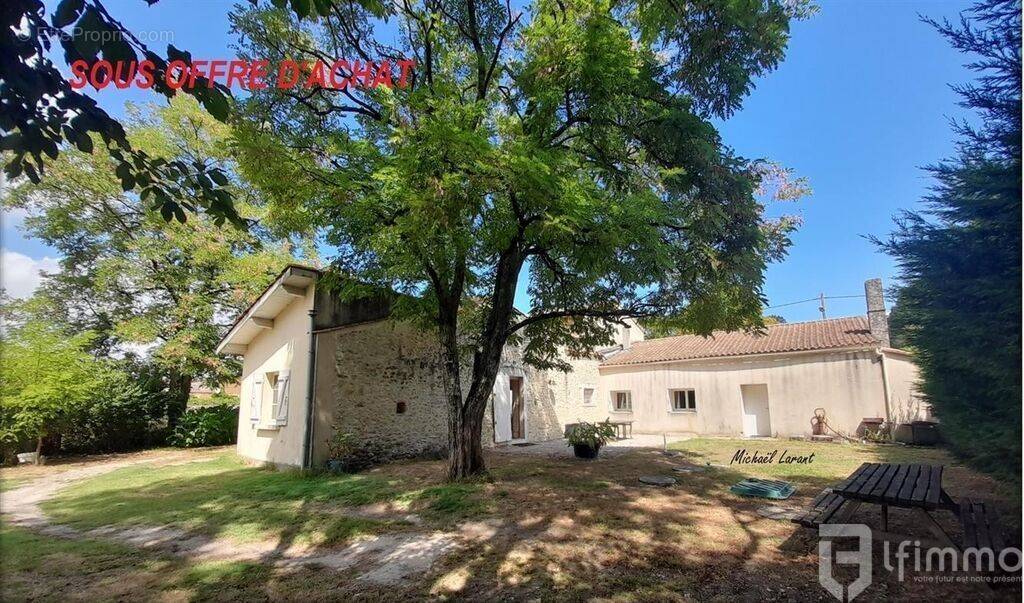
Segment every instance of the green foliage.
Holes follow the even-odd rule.
[[[905,213],[897,219],[897,231],[881,246],[898,260],[902,281],[893,318],[900,343],[914,350],[922,378],[921,389],[940,421],[943,434],[958,455],[978,467],[1019,481],[1021,470],[1021,119],[1020,2],[991,0],[979,3],[960,24],[933,23],[955,48],[974,55],[969,66],[980,75],[974,83],[957,87],[964,105],[980,112],[980,128],[958,125],[959,155],[928,169],[937,182],[922,211]]]
[[[42,312],[61,317],[70,331],[91,330],[97,334],[94,351],[103,356],[128,343],[147,347],[150,359],[163,370],[173,403],[168,410],[171,422],[184,408],[193,378],[213,385],[238,379],[239,362],[213,354],[216,344],[235,315],[252,301],[291,259],[291,242],[271,237],[262,229],[243,230],[220,227],[208,216],[196,216],[184,223],[167,223],[150,201],[122,190],[114,157],[100,147],[90,154],[70,149],[46,163],[51,176],[39,184],[23,182],[13,187],[3,201],[4,207],[26,209],[25,232],[60,252],[62,270],[46,277],[37,295]],[[195,101],[182,97],[165,106],[128,107],[128,132],[132,144],[156,157],[208,164],[234,174],[229,148],[230,128],[207,115]],[[243,181],[233,178],[228,187],[241,198],[236,207],[245,218],[261,218],[264,212],[259,201]]]
[[[213,395],[206,397],[193,396],[189,398],[188,408],[197,408],[206,406],[223,405],[232,405],[236,406],[240,405],[239,396],[219,393],[214,393]]]
[[[119,367],[106,373],[103,385],[86,404],[82,406],[62,432],[61,450],[66,452],[87,453],[113,452],[134,450],[163,444],[166,436],[166,423],[164,417],[168,397],[158,383],[127,372]]]
[[[80,90],[75,90],[51,59],[60,56],[68,66],[81,59],[90,67],[99,60],[130,62],[146,59],[153,63],[153,89],[170,99],[178,93],[164,82],[169,59],[191,63],[190,55],[169,45],[168,60],[153,52],[115,20],[99,0],[60,0],[48,22],[46,4],[41,0],[5,0],[0,16],[0,80],[5,83],[0,89],[0,150],[4,151],[6,177],[13,180],[23,174],[38,185],[51,160],[73,148],[84,154],[103,148],[116,166],[119,189],[134,191],[152,202],[168,222],[173,218],[185,222],[185,211],[202,211],[218,224],[228,220],[240,225],[243,221],[235,210],[225,174],[220,167],[206,163],[156,156],[134,144],[123,127]],[[231,95],[225,85],[197,77],[196,87],[184,87],[180,92],[195,97],[218,121],[227,121]],[[53,52],[58,42],[63,52]]]
[[[55,328],[52,323],[37,320],[9,328],[0,335],[0,354],[4,358],[0,365],[0,441],[10,444],[26,439],[38,439],[67,430],[101,390],[109,373],[109,366],[93,358],[86,350],[95,335],[88,331],[72,335]]]
[[[616,435],[615,428],[606,421],[595,423],[581,422],[576,424],[567,437],[567,442],[568,446],[584,445],[594,448],[599,448],[605,444]]]
[[[232,444],[236,441],[238,425],[239,410],[237,405],[222,404],[189,409],[182,416],[168,439],[168,443],[173,446],[186,448]]]

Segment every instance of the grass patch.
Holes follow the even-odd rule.
[[[817,443],[787,440],[758,440],[698,438],[670,444],[670,448],[682,452],[688,461],[702,465],[706,463],[726,466],[730,469],[753,477],[810,483],[836,480],[845,478],[865,462],[883,462],[896,463],[905,462],[947,464],[951,462],[950,457],[940,449],[909,448],[900,446],[832,443]],[[768,464],[750,464],[733,462],[734,455],[743,449],[748,454],[756,453],[763,455],[778,450],[773,463]],[[808,463],[779,463],[785,457],[808,457],[813,454],[813,459]]]
[[[0,546],[6,552],[0,572],[0,599],[7,601],[129,600],[134,601],[161,600],[268,600],[276,598],[273,590],[274,582],[284,579],[292,593],[301,593],[304,586],[296,577],[278,576],[272,568],[257,563],[235,562],[192,562],[186,559],[148,552],[101,540],[74,540],[46,537],[19,528],[1,527]]]
[[[455,483],[431,487],[414,494],[412,498],[414,506],[418,503],[424,505],[424,514],[437,519],[462,519],[486,513],[489,509],[489,503],[481,496],[481,485],[474,483]]]
[[[31,478],[25,477],[8,477],[0,473],[0,491],[8,491],[16,489],[31,481]]]
[[[190,531],[213,536],[224,536],[244,541],[286,536],[300,541],[318,544],[337,542],[359,534],[372,533],[386,529],[390,522],[351,518],[338,514],[338,507],[355,506],[396,499],[402,492],[396,480],[367,475],[319,475],[248,467],[232,454],[225,454],[208,461],[169,466],[140,466],[124,468],[74,485],[42,505],[54,521],[82,528],[90,528],[106,525],[173,525]]]
[[[430,530],[451,529],[464,518],[486,513],[507,527],[437,559],[429,570],[392,585],[357,579],[380,561],[361,562],[341,570],[329,566],[277,567],[255,563],[192,561],[95,541],[64,541],[13,530],[0,532],[0,546],[9,553],[0,565],[0,600],[336,600],[409,601],[445,596],[453,600],[743,600],[771,585],[770,599],[828,598],[819,587],[815,535],[791,523],[763,518],[755,512],[765,501],[732,495],[727,486],[746,476],[773,477],[798,483],[798,493],[786,503],[802,507],[824,486],[840,480],[865,461],[937,463],[948,466],[944,484],[955,499],[965,495],[999,500],[1012,543],[1020,542],[1012,510],[1019,510],[1019,491],[1000,501],[994,480],[955,463],[941,449],[706,438],[673,444],[683,457],[668,457],[655,450],[640,450],[587,462],[506,454],[489,454],[492,479],[443,485],[444,467],[440,460],[393,463],[359,475],[321,476],[249,468],[224,452],[209,461],[173,466],[128,468],[76,485],[45,506],[59,518],[88,524],[131,523],[184,526],[211,533],[332,543],[377,530],[428,530],[424,526],[410,527],[365,518],[415,512],[425,518]],[[981,585],[879,580],[866,593],[864,599],[935,600],[973,600],[985,594]],[[811,464],[729,465],[736,450],[815,455]],[[915,536],[923,531],[916,515],[894,509],[890,518],[893,531]],[[639,485],[637,475],[674,475],[679,483],[666,489]],[[683,461],[721,465],[707,472],[672,473],[672,467]],[[879,512],[863,505],[856,520],[878,526]],[[946,512],[936,518],[953,536],[957,518]],[[354,517],[348,506],[382,502]],[[877,576],[887,575],[876,563]]]

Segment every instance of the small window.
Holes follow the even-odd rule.
[[[630,391],[619,391],[615,392],[612,392],[612,410],[616,412],[629,412],[632,410],[631,395]]]
[[[594,388],[590,387],[583,387],[583,400],[582,404],[586,407],[590,407],[595,406],[594,396],[595,392]]]
[[[695,395],[695,390],[691,389],[682,389],[678,390],[671,390],[671,412],[696,412]]]
[[[265,381],[269,385],[271,397],[270,414],[270,418],[273,419],[277,417],[279,412],[280,397],[278,392],[279,382],[279,372],[267,372]]]

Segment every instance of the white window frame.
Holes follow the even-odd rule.
[[[610,392],[610,412],[615,413],[632,413],[633,409],[631,391],[629,390],[615,390]],[[622,409],[617,408],[617,400],[619,394],[625,394],[628,408]]]
[[[280,399],[278,391],[279,384],[281,383],[279,371],[271,371],[265,373],[265,381],[270,387],[271,401],[269,419],[264,418],[262,422],[269,425],[274,425],[278,416]]]
[[[675,414],[694,414],[697,412],[695,388],[674,388],[669,390],[669,412]],[[678,410],[675,405],[676,394],[680,392],[689,392],[691,395],[684,399],[684,408]],[[687,402],[693,403],[691,407]]]
[[[588,385],[581,386],[581,405],[586,408],[597,407],[597,388],[593,385]],[[587,390],[590,390],[591,394],[589,403],[588,404],[586,394]]]

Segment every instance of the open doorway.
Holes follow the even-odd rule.
[[[510,377],[509,382],[511,396],[511,436],[513,440],[521,440],[526,438],[525,411],[525,407],[523,395],[523,377]]]
[[[499,373],[496,380],[492,400],[492,416],[494,431],[494,439],[495,443],[522,441],[527,438],[524,380],[523,376],[515,377],[509,376],[504,373]]]
[[[743,435],[747,437],[766,437],[771,435],[771,425],[767,384],[749,384],[741,386],[743,413]]]

